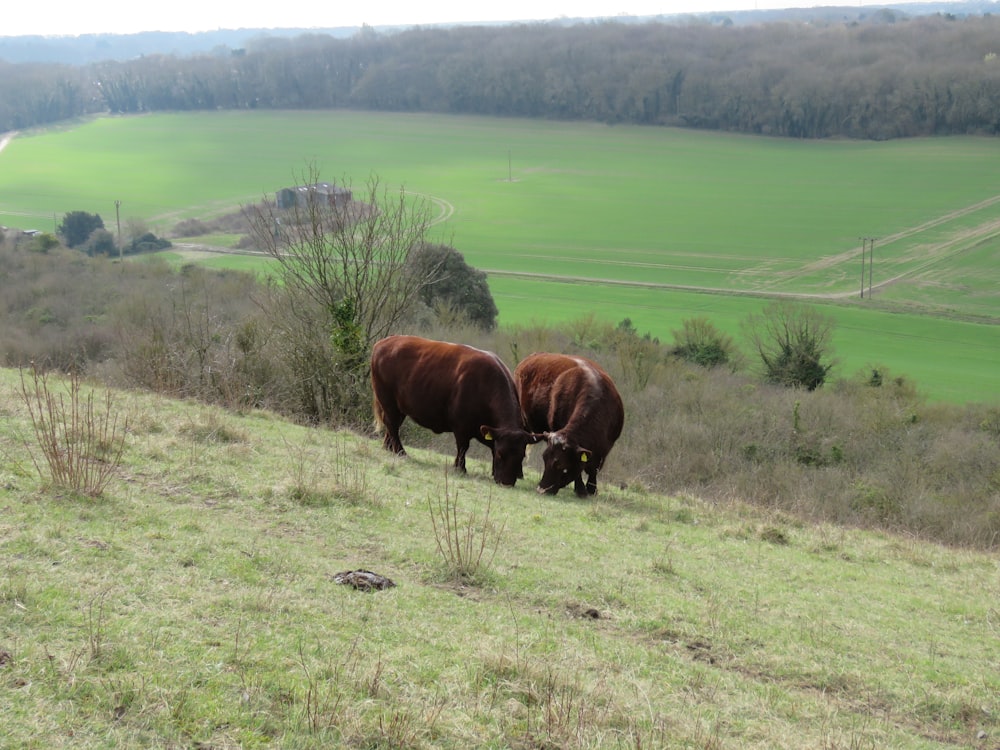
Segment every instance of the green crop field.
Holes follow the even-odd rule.
[[[178,219],[224,213],[293,182],[314,162],[324,179],[362,183],[376,173],[384,185],[432,198],[443,220],[433,231],[464,253],[470,264],[488,271],[503,324],[561,321],[588,313],[613,323],[629,317],[639,329],[668,340],[684,318],[703,315],[736,336],[740,321],[775,295],[807,295],[838,320],[835,344],[841,377],[874,363],[909,376],[932,398],[953,401],[996,400],[1000,385],[1000,154],[995,138],[916,139],[886,142],[800,141],[664,129],[526,120],[326,111],[322,112],[225,112],[96,119],[55,130],[17,135],[0,157],[0,223],[49,230],[66,210],[88,210],[114,221],[114,201],[122,201],[122,217],[139,217],[166,234]],[[875,257],[863,284],[873,286],[874,298],[862,299],[861,237],[875,237]]]

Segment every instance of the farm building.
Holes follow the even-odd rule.
[[[311,200],[318,200],[327,202],[332,208],[345,205],[352,200],[352,193],[350,189],[324,182],[310,185],[287,187],[280,190],[276,193],[276,202],[278,207],[282,209],[290,209],[294,207],[304,208],[308,206]]]

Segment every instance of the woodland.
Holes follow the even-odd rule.
[[[134,59],[76,64],[0,62],[0,131],[20,130],[93,114],[232,109],[310,109],[333,108],[529,117],[710,129],[786,137],[875,139],[962,134],[994,135],[1000,130],[1000,19],[988,13],[960,17],[948,14],[909,16],[886,9],[849,22],[791,20],[739,25],[711,19],[628,23],[610,20],[494,26],[418,27],[385,33],[366,26],[350,37],[313,33],[290,37],[262,36],[237,49],[221,45],[208,52],[188,55],[148,54]]]

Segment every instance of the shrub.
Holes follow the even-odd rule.
[[[695,364],[708,368],[720,366],[735,361],[737,349],[730,336],[720,332],[705,316],[682,320],[682,329],[672,331],[674,338],[673,354]]]
[[[984,409],[982,418],[978,426],[986,433],[996,439],[1000,441],[1000,406],[996,407],[989,407]]]
[[[352,197],[334,200],[313,187],[320,185],[318,168],[312,164],[300,180],[305,198],[286,208],[271,200],[243,209],[256,245],[275,260],[276,285],[270,298],[281,306],[268,311],[283,317],[288,329],[284,338],[297,338],[304,348],[289,350],[293,369],[305,387],[311,419],[342,424],[367,423],[370,417],[367,396],[360,398],[361,389],[367,389],[367,355],[376,341],[401,327],[414,313],[422,289],[431,279],[412,273],[408,263],[413,250],[423,245],[430,226],[431,206],[428,200],[409,198],[402,189],[392,196],[373,175],[368,181],[364,200],[356,200],[349,184],[341,194]]]
[[[173,234],[177,237],[194,237],[204,235],[209,233],[209,227],[202,221],[198,219],[186,219],[176,223]]]
[[[61,223],[58,228],[58,232],[62,236],[68,247],[73,248],[84,244],[95,230],[104,228],[104,223],[99,214],[93,214],[83,211],[73,211],[65,214]]]
[[[782,301],[767,306],[760,314],[750,315],[744,324],[744,331],[760,358],[764,368],[764,374],[767,381],[784,386],[805,388],[811,392],[824,383],[832,365],[823,361],[828,352],[833,332],[833,320],[814,308],[799,304]]]
[[[111,390],[106,392],[102,403],[96,401],[93,392],[84,394],[80,377],[77,373],[71,374],[66,395],[58,393],[49,385],[47,376],[33,367],[29,377],[21,370],[21,395],[29,411],[37,445],[43,457],[40,461],[32,451],[32,460],[39,474],[44,477],[43,462],[54,485],[95,497],[100,496],[120,465],[128,423],[127,417],[119,418]]]
[[[32,238],[28,246],[30,251],[44,254],[59,246],[59,241],[57,237],[50,233],[44,232],[40,232]]]
[[[467,516],[458,512],[457,494],[450,493],[446,472],[443,498],[435,503],[428,497],[428,506],[438,552],[441,556],[449,577],[473,582],[486,575],[495,556],[503,534],[504,526],[496,527],[490,520],[492,495],[488,494],[481,519],[471,510]]]
[[[133,253],[152,252],[168,248],[172,246],[171,242],[164,238],[159,238],[151,232],[147,232],[133,239],[129,246],[128,252]]]
[[[602,344],[602,348],[608,347],[617,355],[618,379],[631,388],[640,389],[645,387],[650,381],[656,369],[663,360],[663,352],[658,340],[647,333],[641,337],[629,318],[625,318],[607,336],[607,343]]]
[[[492,330],[495,326],[498,310],[491,294],[485,273],[468,265],[460,252],[446,245],[425,243],[411,253],[408,262],[410,272],[425,280],[419,294],[421,301],[437,312],[439,318],[446,315],[465,319],[484,330]]]
[[[190,397],[235,408],[271,405],[270,397],[277,385],[274,370],[264,361],[268,335],[259,320],[260,310],[252,299],[258,288],[254,276],[230,271],[220,273],[193,266],[185,267],[179,275],[165,266],[153,263],[125,264],[126,271],[132,273],[129,293],[109,308],[107,316],[117,339],[114,373],[128,386],[145,388],[172,395]]]
[[[884,488],[871,485],[861,482],[855,486],[855,494],[851,503],[851,509],[863,516],[866,521],[875,521],[882,525],[895,520],[901,514],[901,506],[898,499]]]
[[[669,494],[684,493],[723,502],[751,502],[812,519],[886,527],[953,544],[1000,548],[1000,412],[995,405],[926,404],[910,380],[879,365],[811,392],[772,385],[725,367],[705,368],[669,355],[669,348],[638,332],[627,318],[616,326],[590,316],[555,327],[537,324],[487,331],[467,325],[447,329],[439,319],[424,334],[496,351],[511,366],[535,350],[574,353],[596,360],[614,377],[625,402],[625,429],[602,472],[608,482]],[[0,358],[12,366],[35,360],[49,367],[98,375],[107,383],[153,389],[240,409],[266,407],[303,422],[330,422],[368,428],[371,398],[366,369],[344,368],[341,356],[357,357],[348,314],[332,332],[327,308],[281,284],[265,289],[250,275],[186,266],[180,273],[156,261],[116,264],[60,248],[45,254],[27,252],[28,238],[15,245],[9,236],[0,253]],[[409,423],[420,444],[453,453],[451,435],[436,436]],[[537,453],[524,471],[538,470]]]
[[[86,253],[91,256],[100,255],[112,256],[117,254],[117,245],[113,234],[105,229],[101,228],[93,231],[85,243],[83,248]]]

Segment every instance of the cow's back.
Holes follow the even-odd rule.
[[[568,421],[565,415],[561,414],[560,403],[567,404],[567,400],[559,396],[569,387],[572,376],[571,371],[577,368],[576,361],[563,355],[537,353],[529,356],[518,365],[514,374],[518,396],[527,428],[535,432],[556,431]]]
[[[611,447],[620,435],[624,421],[624,411],[621,398],[610,376],[596,363],[581,357],[548,353],[537,353],[528,357],[519,364],[514,373],[519,399],[528,429],[537,432],[551,432],[564,431],[580,442],[604,453]]]

